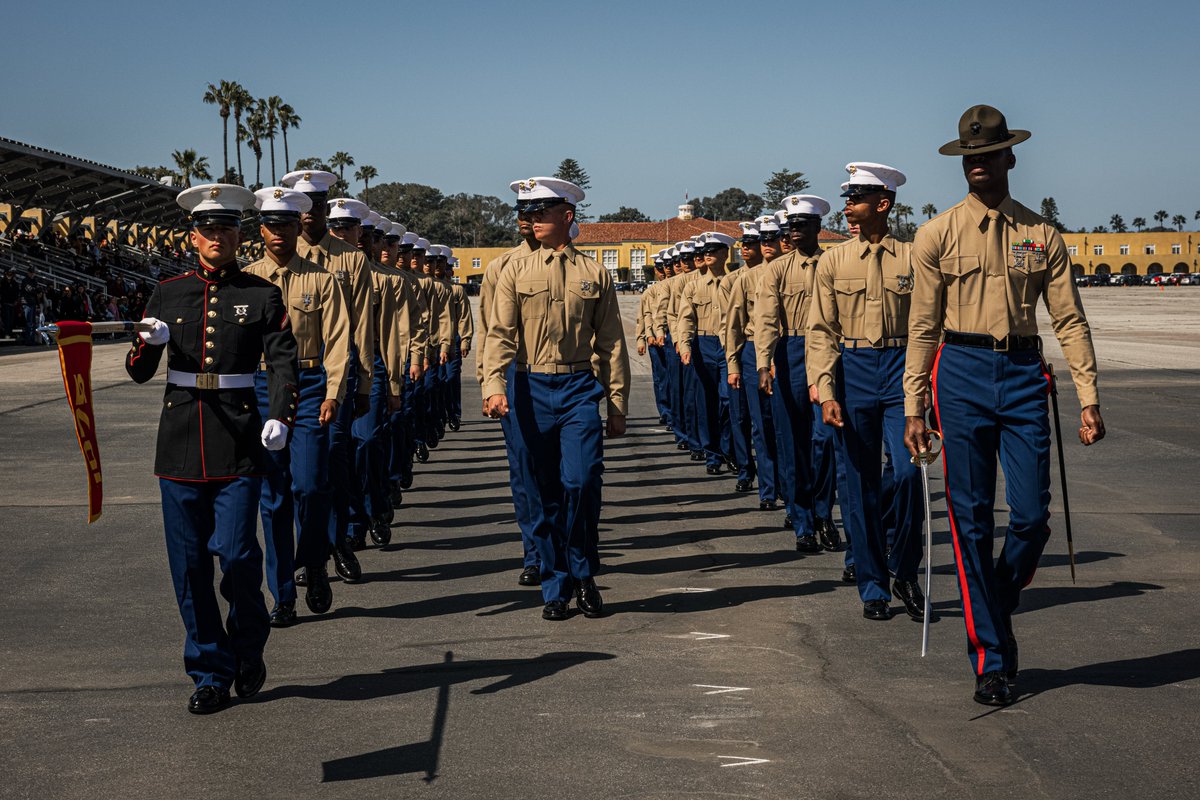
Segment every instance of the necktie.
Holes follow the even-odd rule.
[[[985,291],[984,295],[985,315],[988,333],[996,339],[1002,339],[1010,335],[1007,293],[1007,270],[1005,261],[1003,219],[997,210],[989,209],[987,213],[988,221],[984,267],[985,277]]]
[[[866,305],[864,323],[864,336],[874,346],[878,346],[883,340],[883,324],[884,312],[883,305],[882,244],[874,243],[869,245],[871,255],[867,265],[866,288]]]
[[[564,253],[557,253],[552,258],[549,279],[550,302],[547,321],[547,332],[550,342],[557,344],[562,342],[566,330],[565,323],[566,302],[565,297],[565,262],[566,258]]]

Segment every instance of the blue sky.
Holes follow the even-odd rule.
[[[195,147],[221,169],[221,125],[215,109],[200,102],[206,83],[236,79],[257,96],[281,95],[304,119],[290,139],[293,158],[344,150],[378,169],[382,181],[416,181],[443,189],[506,196],[510,180],[552,172],[563,157],[576,157],[592,176],[592,213],[634,205],[655,219],[673,215],[684,194],[711,195],[731,185],[757,192],[771,172],[784,167],[805,172],[816,193],[835,199],[848,160],[884,161],[909,174],[900,202],[946,208],[965,190],[957,160],[936,155],[937,146],[956,136],[957,117],[969,106],[983,101],[1004,110],[1012,127],[1030,129],[1034,138],[1018,147],[1013,196],[1036,209],[1042,197],[1053,195],[1068,226],[1107,224],[1111,213],[1149,218],[1159,208],[1191,218],[1200,207],[1200,158],[1193,149],[1200,123],[1200,49],[1194,44],[1200,8],[1195,2],[1090,3],[825,2],[524,2],[210,2],[125,2],[83,7],[27,2],[5,10],[7,78],[0,89],[0,135],[114,165],[169,164],[172,149]]]

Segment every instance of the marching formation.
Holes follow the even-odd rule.
[[[524,560],[518,583],[541,588],[546,620],[603,616],[598,545],[605,438],[624,435],[630,388],[628,354],[613,281],[607,269],[572,246],[583,189],[564,180],[538,177],[513,182],[521,243],[487,265],[480,293],[478,337],[465,291],[451,280],[454,254],[349,198],[327,198],[336,175],[313,171],[289,173],[278,187],[198,186],[180,194],[201,266],[156,288],[126,367],[138,383],[152,378],[165,350],[168,369],[155,470],[160,480],[168,555],[185,629],[185,665],[196,686],[188,710],[207,714],[259,691],[267,675],[262,653],[270,629],[295,622],[298,585],[315,615],[333,605],[327,563],[349,584],[362,576],[355,552],[370,539],[384,545],[418,463],[460,422],[460,366],[475,336],[483,415],[501,421]],[[715,477],[728,470],[738,494],[756,491],[760,510],[780,510],[801,554],[844,552],[843,581],[856,584],[866,620],[889,620],[894,599],[913,620],[926,621],[926,601],[917,579],[928,500],[918,465],[931,461],[931,430],[941,437],[951,530],[977,702],[1003,706],[1014,700],[1019,655],[1011,619],[1049,536],[1049,395],[1057,390],[1041,352],[1034,307],[1044,301],[1070,366],[1082,408],[1079,438],[1086,446],[1104,437],[1090,333],[1058,231],[1008,196],[1014,145],[1028,139],[991,106],[966,111],[943,154],[962,157],[967,199],[920,228],[912,244],[891,237],[887,220],[906,177],[895,167],[866,161],[849,163],[841,195],[853,238],[824,250],[818,236],[831,203],[812,193],[789,196],[776,213],[741,223],[741,239],[710,231],[659,251],[637,315],[637,349],[650,358],[657,411],[677,448]],[[257,207],[267,255],[245,268],[236,263],[241,213]],[[993,554],[996,462],[1004,469],[1009,520],[998,559]],[[222,621],[213,586],[213,557],[219,558],[229,615]],[[260,590],[264,563],[274,609],[268,612]],[[256,533],[255,510],[262,516],[265,560]],[[845,529],[846,543],[834,523],[835,502]]]

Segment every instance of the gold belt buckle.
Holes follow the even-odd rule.
[[[215,390],[219,389],[219,381],[220,375],[216,373],[198,373],[196,376],[196,388],[204,390]]]
[[[1010,348],[1010,337],[1007,336],[1002,339],[994,339],[994,346],[993,348],[995,352],[1008,352]]]

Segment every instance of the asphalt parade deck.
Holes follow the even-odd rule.
[[[607,444],[601,583],[610,617],[543,622],[539,590],[516,585],[521,560],[498,424],[480,418],[472,355],[463,371],[465,424],[434,451],[399,510],[392,545],[361,552],[365,580],[355,586],[334,582],[334,609],[316,619],[300,603],[301,624],[270,635],[267,686],[257,698],[205,719],[185,713],[190,686],[181,664],[182,631],[166,565],[157,487],[151,472],[161,379],[141,388],[124,379],[122,345],[98,346],[94,376],[107,499],[102,520],[85,525],[84,476],[52,350],[0,356],[0,525],[5,549],[0,582],[0,797],[278,797],[689,798],[1192,797],[1200,795],[1200,644],[1194,604],[1200,555],[1196,399],[1200,378],[1200,291],[1174,291],[1105,289],[1084,292],[1097,336],[1107,440],[1093,448],[1067,446],[1079,581],[1071,584],[1055,467],[1053,537],[1015,621],[1022,657],[1019,703],[1003,711],[975,705],[938,467],[934,469],[934,609],[930,655],[919,658],[920,626],[901,614],[885,624],[862,619],[856,589],[840,582],[841,555],[799,556],[778,512],[759,512],[756,495],[735,495],[731,477],[711,477],[674,448],[653,415],[647,366],[636,356],[630,435]],[[1068,443],[1079,422],[1073,393],[1063,397]],[[629,321],[638,297],[621,300]]]

